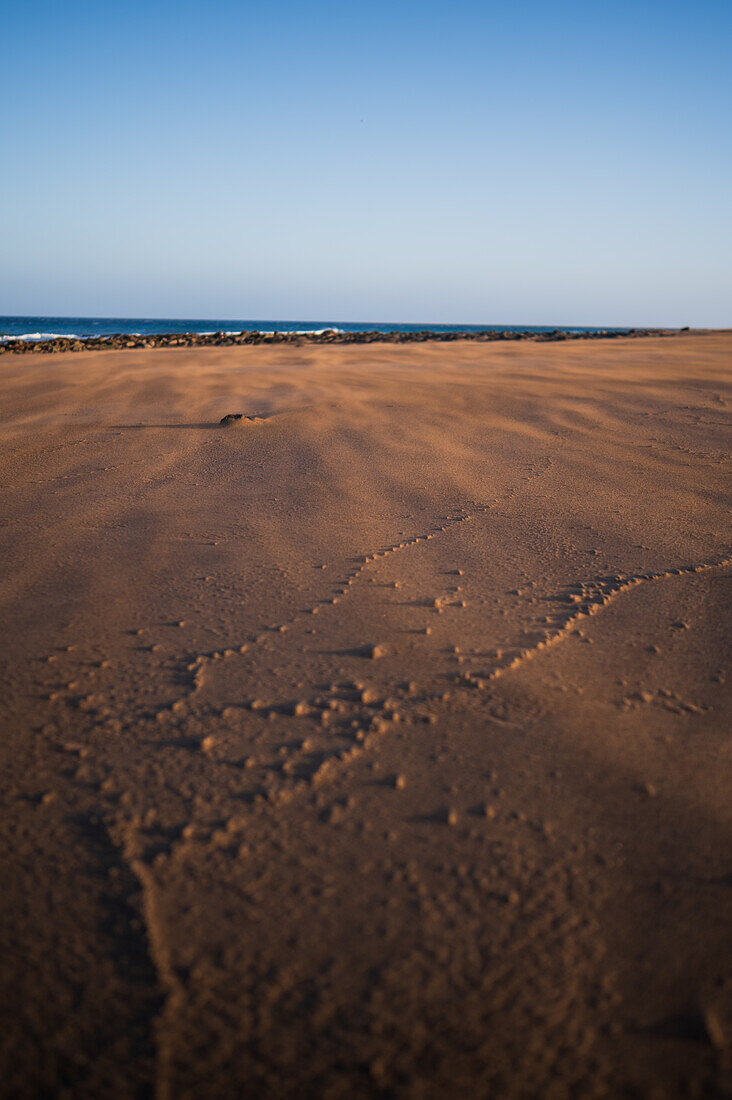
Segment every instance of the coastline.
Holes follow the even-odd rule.
[[[653,337],[657,338],[691,334],[692,330],[640,328],[618,329],[613,328],[577,331],[562,328],[541,331],[502,329],[437,331],[433,330],[387,332],[379,330],[349,331],[326,329],[316,332],[268,332],[256,331],[199,333],[119,334],[85,337],[57,336],[51,339],[32,340],[7,338],[0,342],[0,353],[20,354],[133,349],[148,349],[170,347],[211,347],[288,344],[297,346],[343,344],[405,344],[430,342],[449,343],[465,340],[478,343],[513,341],[530,341],[541,343],[574,340],[616,339],[622,337],[636,339]]]

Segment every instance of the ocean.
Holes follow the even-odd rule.
[[[486,331],[547,332],[559,330],[569,332],[585,332],[604,331],[607,326],[457,324],[322,321],[218,319],[120,318],[25,316],[0,316],[0,340],[19,339],[30,341],[45,340],[61,337],[79,338],[114,335],[151,335],[193,333],[209,334],[216,333],[238,334],[243,331],[298,333],[316,333],[328,330],[343,332],[450,332],[461,333]],[[612,331],[626,331],[615,327]]]

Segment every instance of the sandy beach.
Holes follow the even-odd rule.
[[[722,1098],[732,1090],[730,718],[730,331],[652,338],[541,343],[169,348],[1,357],[0,364],[0,513],[2,864],[0,883],[2,1096],[76,1100],[294,1098]]]

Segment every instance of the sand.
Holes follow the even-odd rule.
[[[2,728],[2,1096],[75,1098],[534,1097],[715,1097],[729,1094],[731,1062],[729,624],[732,541],[728,518],[731,333],[555,344],[204,348],[4,357],[0,366]]]

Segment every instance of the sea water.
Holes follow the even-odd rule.
[[[547,332],[558,330],[569,332],[604,331],[602,326],[459,324],[416,323],[274,320],[210,319],[53,317],[45,316],[0,316],[0,340],[19,339],[30,341],[46,340],[61,337],[81,338],[115,335],[154,335],[192,333],[209,334],[216,333],[237,334],[244,331],[295,333],[318,333],[328,329],[343,332],[375,331],[380,332],[428,332],[461,333],[488,331]]]

